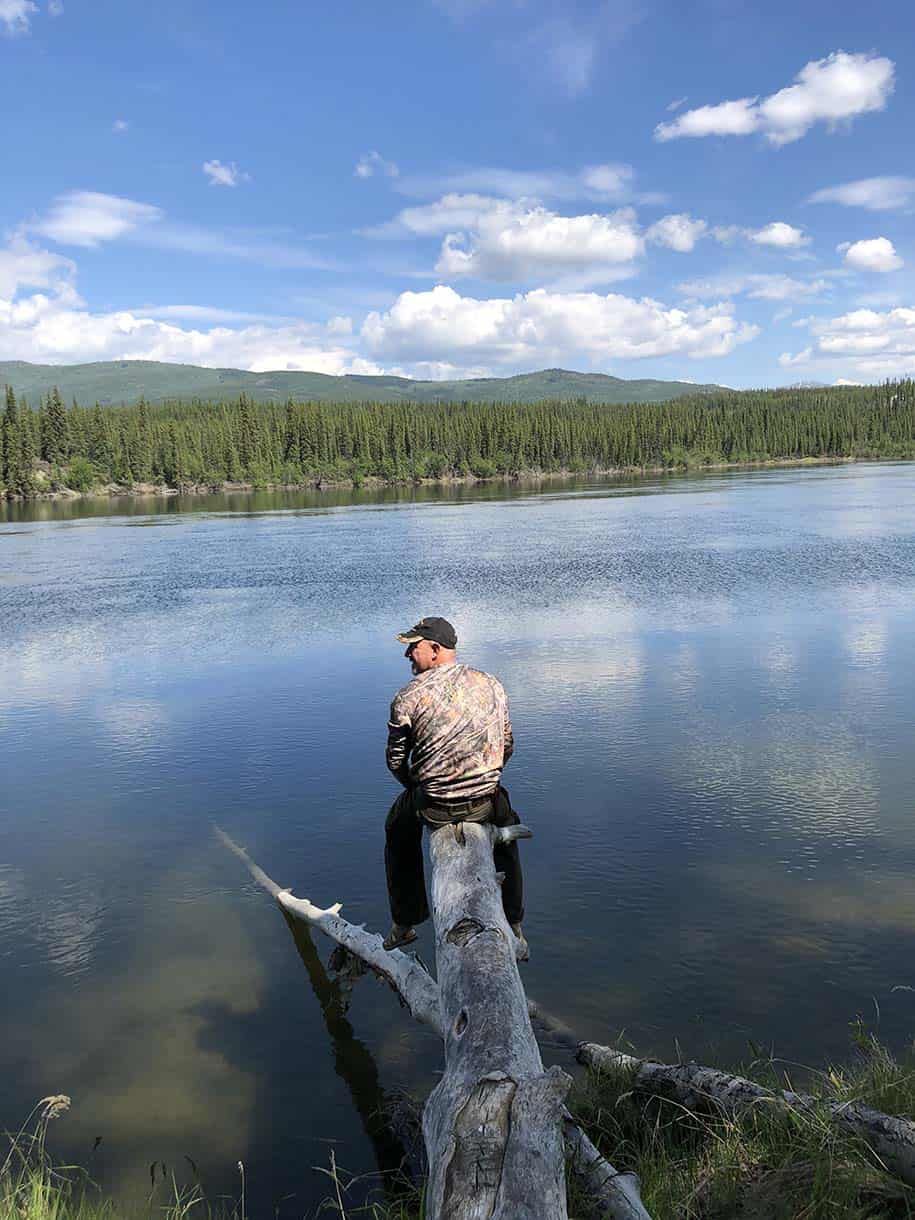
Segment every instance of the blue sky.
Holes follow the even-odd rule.
[[[0,0],[3,178],[0,196],[0,358],[52,363],[141,358],[256,369],[294,368],[431,377],[502,375],[551,366],[746,386],[872,380],[915,372],[915,145],[915,27],[910,0],[742,3],[737,0],[399,0],[338,3],[87,0]]]

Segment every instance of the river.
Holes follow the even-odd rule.
[[[53,1132],[53,1146],[121,1194],[143,1196],[154,1159],[188,1177],[191,1157],[212,1194],[237,1192],[244,1162],[249,1205],[310,1216],[331,1185],[312,1165],[369,1173],[399,1151],[376,1114],[385,1096],[401,1088],[426,1093],[440,1065],[438,1046],[372,978],[358,982],[344,1017],[316,956],[296,947],[277,909],[212,834],[218,822],[282,885],[381,931],[388,922],[382,866],[383,817],[395,791],[382,761],[388,701],[410,672],[393,634],[430,612],[456,623],[462,659],[500,675],[510,695],[518,750],[504,778],[535,839],[522,845],[532,961],[523,968],[528,992],[585,1038],[623,1042],[640,1053],[729,1063],[761,1045],[792,1061],[818,1065],[850,1053],[849,1024],[859,1015],[897,1050],[915,1033],[915,754],[912,729],[915,652],[915,463],[886,463],[699,474],[623,481],[341,494],[319,493],[9,506],[0,511],[0,970],[0,1127],[17,1127],[40,1095],[67,1092],[74,1106]],[[428,928],[417,948],[432,960]]]

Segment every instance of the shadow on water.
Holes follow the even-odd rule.
[[[333,1052],[335,1072],[345,1084],[365,1134],[371,1145],[386,1201],[396,1200],[411,1186],[413,1153],[392,1126],[392,1116],[396,1109],[396,1097],[386,1094],[380,1082],[377,1065],[369,1049],[356,1035],[346,1015],[349,1001],[347,984],[340,978],[332,978],[325,967],[306,926],[291,918],[283,911],[283,915],[320,1007]],[[345,958],[336,958],[343,966]]]

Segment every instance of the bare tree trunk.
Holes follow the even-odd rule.
[[[638,1091],[672,1099],[692,1111],[715,1111],[730,1117],[749,1114],[754,1108],[771,1107],[807,1113],[825,1113],[836,1126],[862,1139],[874,1151],[879,1165],[909,1185],[915,1185],[915,1123],[874,1110],[858,1102],[832,1102],[789,1091],[772,1091],[750,1080],[691,1063],[670,1065],[638,1059],[598,1044],[582,1042],[578,1050],[579,1061],[595,1069],[626,1069],[633,1072],[632,1085]]]
[[[493,842],[523,836],[524,827],[502,828],[467,823],[435,830],[431,836],[432,902],[445,1052],[445,1074],[425,1105],[423,1123],[430,1168],[426,1210],[436,1220],[563,1220],[567,1217],[561,1119],[570,1078],[558,1068],[545,1072],[528,1014],[526,998],[517,968],[516,940],[505,919],[493,861]]]
[[[489,845],[494,834],[518,837],[519,828],[474,828],[469,837],[464,826],[464,849],[469,841],[473,852],[454,857],[476,889],[488,884],[490,893],[486,902],[461,903],[456,895],[443,897],[436,919],[436,942],[444,940],[446,964],[453,981],[450,1004],[442,1006],[438,986],[418,960],[398,950],[384,951],[380,937],[339,917],[340,904],[324,910],[278,886],[223,830],[215,829],[222,843],[241,859],[256,882],[275,898],[286,914],[320,930],[363,961],[393,988],[415,1017],[452,1041],[451,1054],[466,1082],[473,1080],[470,1056],[463,1056],[461,1011],[467,1009],[467,1027],[474,1018],[469,1047],[479,1043],[486,1068],[475,1080],[483,1087],[471,1091],[461,1106],[458,1091],[441,1083],[430,1097],[424,1119],[430,1167],[434,1162],[428,1127],[439,1149],[453,1145],[453,1154],[440,1157],[441,1194],[447,1194],[449,1178],[463,1182],[469,1205],[478,1193],[491,1209],[434,1212],[427,1201],[428,1220],[470,1220],[478,1216],[501,1220],[559,1220],[566,1216],[564,1187],[559,1210],[550,1211],[552,1193],[540,1211],[513,1210],[507,1203],[513,1190],[529,1196],[528,1178],[533,1166],[541,1175],[544,1162],[555,1182],[555,1140],[562,1136],[571,1169],[593,1201],[591,1215],[597,1220],[652,1220],[639,1199],[636,1175],[617,1173],[563,1109],[567,1078],[558,1068],[545,1072],[534,1040],[524,994],[517,971],[514,938],[504,919]],[[485,1032],[506,1043],[506,1029],[489,1028],[481,1002],[490,982],[467,964],[476,954],[458,952],[483,937],[479,947],[513,970],[499,1013],[515,1016],[520,998],[523,1035],[517,1049],[517,1081],[485,1051]],[[433,852],[450,853],[451,845],[433,836]],[[494,1150],[511,1146],[511,1156],[499,1158]],[[454,1114],[454,1129],[449,1137],[446,1116]],[[433,875],[433,906],[436,910],[436,879]],[[428,1111],[440,1090],[435,1114]],[[448,827],[455,851],[459,850],[453,831]],[[456,1004],[464,990],[468,1004]]]

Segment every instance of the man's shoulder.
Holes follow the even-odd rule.
[[[396,692],[393,702],[395,703],[407,701],[419,694],[426,684],[426,679],[435,671],[429,670],[416,675],[407,683]]]
[[[505,695],[504,687],[499,678],[488,672],[468,666],[463,666],[465,680],[469,683],[478,686],[486,686],[500,694]]]

